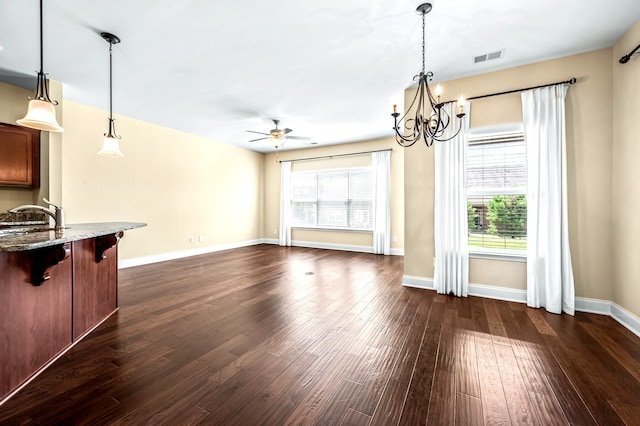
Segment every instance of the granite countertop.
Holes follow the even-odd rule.
[[[48,216],[43,213],[35,212],[21,212],[19,213],[0,213],[0,229],[16,226],[31,226],[42,225],[46,226],[49,222]]]
[[[112,234],[146,226],[146,223],[128,222],[104,222],[98,223],[68,224],[64,230],[58,232],[46,226],[30,227],[32,228],[13,227],[12,231],[6,230],[0,231],[0,252],[9,252],[30,250],[62,244],[69,242]]]

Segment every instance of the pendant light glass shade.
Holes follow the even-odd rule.
[[[16,122],[21,126],[52,132],[63,132],[64,129],[59,125],[56,119],[55,106],[50,102],[38,99],[33,99],[29,101],[27,115]]]
[[[119,143],[118,139],[110,135],[105,136],[101,150],[97,154],[101,156],[112,157],[124,157],[124,154],[120,150]]]

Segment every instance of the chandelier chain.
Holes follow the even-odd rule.
[[[426,61],[425,56],[425,41],[426,37],[425,26],[425,21],[426,13],[422,13],[422,36],[423,34],[422,41],[422,73],[425,74],[426,67],[425,65]]]

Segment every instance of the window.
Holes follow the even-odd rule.
[[[370,169],[352,169],[351,170],[293,173],[291,181],[291,202],[293,227],[308,227],[315,228],[373,230],[373,213],[372,174]]]
[[[482,132],[469,135],[467,170],[467,187],[469,235],[468,239],[470,251],[478,253],[487,252],[524,255],[526,249],[527,219],[526,188],[527,177],[526,162],[526,149],[523,130],[519,129],[500,132]]]

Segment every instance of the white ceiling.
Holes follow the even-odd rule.
[[[267,131],[273,127],[272,118],[281,119],[281,127],[292,127],[294,136],[308,136],[318,144],[344,143],[392,135],[392,103],[402,104],[403,92],[421,68],[421,18],[414,13],[419,2],[400,0],[324,0],[315,2],[295,0],[178,0],[134,1],[44,0],[45,71],[51,78],[64,83],[65,98],[108,110],[108,44],[98,34],[104,30],[120,36],[122,43],[114,47],[114,112],[262,152],[274,150],[267,142],[246,143],[255,137],[244,130]],[[536,0],[433,0],[433,11],[427,15],[427,68],[435,73],[435,82],[612,46],[640,17],[640,0]],[[35,87],[35,72],[39,67],[38,0],[0,0],[0,80]],[[473,66],[472,56],[504,48],[505,58]],[[287,140],[284,149],[310,146],[307,142]]]

